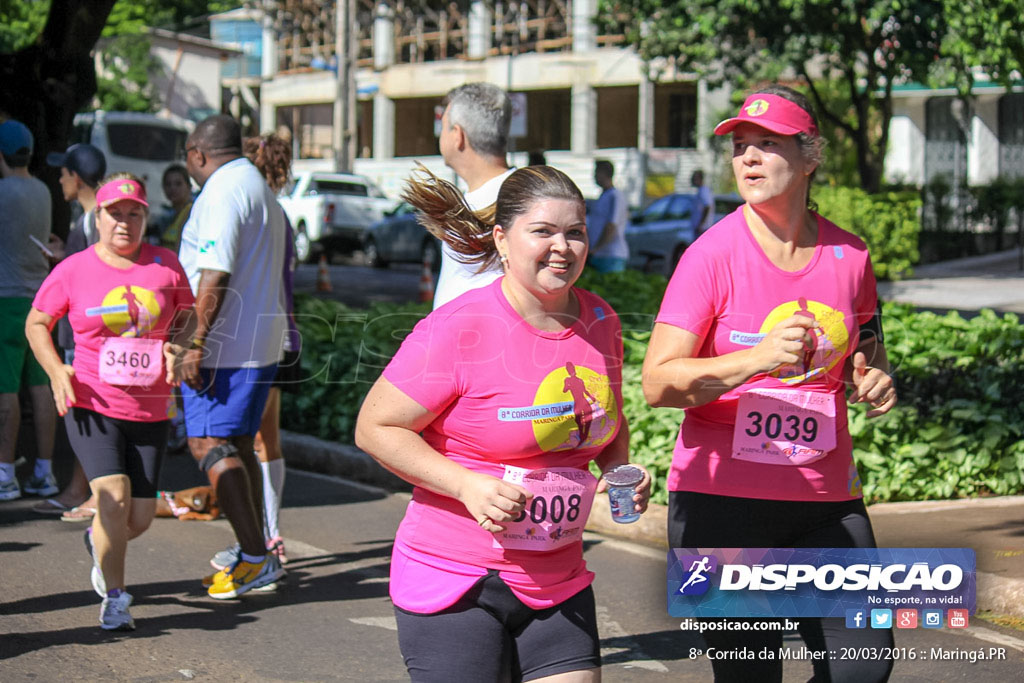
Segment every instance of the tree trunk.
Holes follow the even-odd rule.
[[[89,104],[96,91],[96,77],[91,52],[101,33],[116,0],[52,0],[45,27],[34,44],[16,53],[0,54],[0,82],[4,83],[0,95],[0,112],[24,123],[36,137],[34,153],[29,170],[50,187],[53,204],[53,231],[62,237],[67,235],[70,212],[59,186],[59,170],[46,166],[45,159],[47,153],[66,149],[75,113]]]

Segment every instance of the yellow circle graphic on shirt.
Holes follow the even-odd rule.
[[[618,407],[608,377],[585,367],[568,362],[547,375],[538,387],[534,400],[534,406],[543,407],[549,416],[532,420],[534,435],[540,448],[546,451],[560,451],[601,446],[607,443],[614,433],[618,418]]]
[[[794,364],[786,364],[769,374],[787,384],[796,384],[829,371],[845,356],[850,341],[843,313],[821,302],[801,298],[796,301],[787,302],[773,309],[764,320],[760,332],[765,334],[781,321],[796,314],[812,318],[818,322],[819,328],[809,330],[804,342],[804,349],[801,360]]]
[[[102,303],[103,309],[102,320],[110,331],[120,336],[131,337],[139,337],[149,332],[157,322],[162,312],[155,295],[150,290],[137,286],[127,285],[116,287],[105,295]]]

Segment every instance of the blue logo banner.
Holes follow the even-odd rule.
[[[976,607],[976,558],[973,550],[966,548],[866,548],[846,549],[824,548],[688,548],[670,550],[668,556],[667,589],[668,613],[674,617],[845,617],[852,628],[871,627],[866,617],[873,610],[967,608],[972,615]]]

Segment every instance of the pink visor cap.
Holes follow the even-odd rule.
[[[109,182],[100,187],[96,193],[96,201],[100,207],[105,208],[117,202],[126,200],[135,202],[148,207],[146,192],[144,188],[139,182],[129,179],[117,179]]]
[[[724,120],[714,128],[715,135],[728,135],[741,123],[748,122],[782,135],[794,135],[802,132],[814,136],[818,136],[818,130],[811,116],[798,105],[777,95],[759,93],[751,95],[746,99],[737,116]]]

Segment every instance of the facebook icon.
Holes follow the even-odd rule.
[[[867,625],[866,610],[862,609],[846,609],[846,628],[866,628]]]

